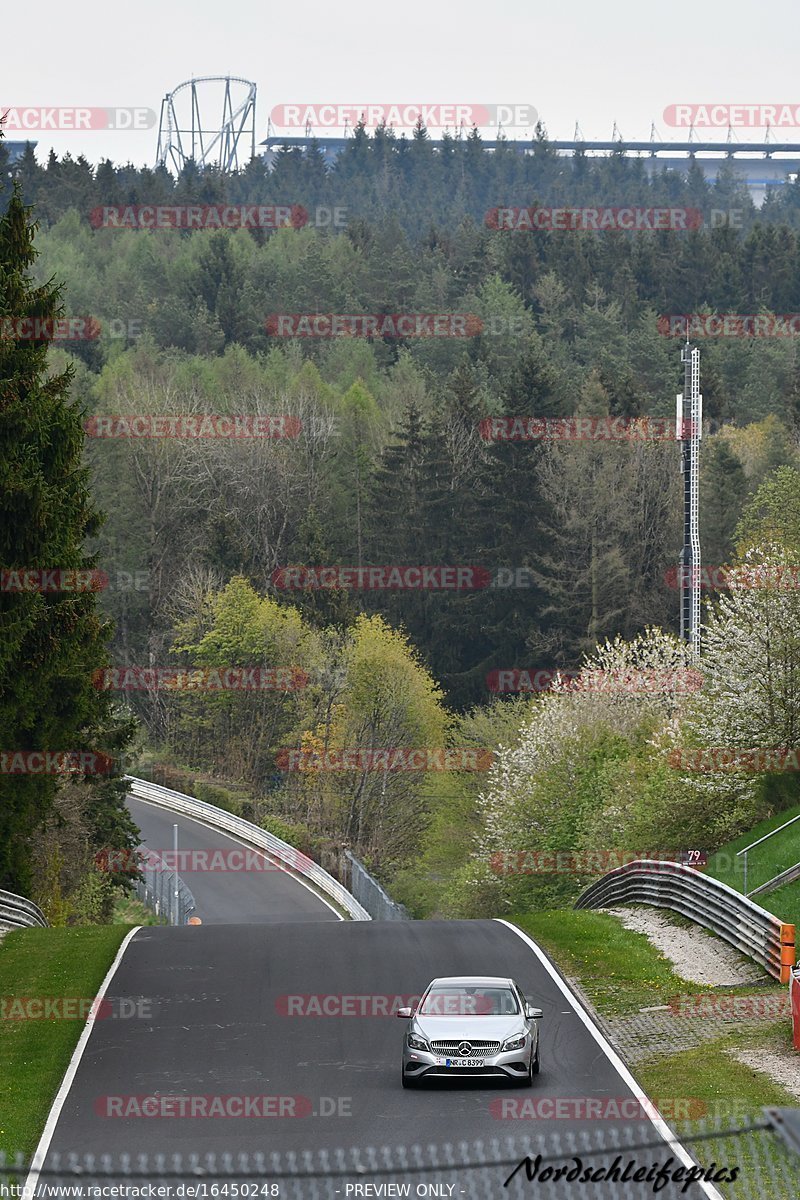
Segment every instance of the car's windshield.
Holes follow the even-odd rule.
[[[486,1016],[496,1016],[513,1015],[519,1013],[519,1005],[513,990],[508,987],[503,987],[460,985],[442,985],[432,987],[423,999],[419,1011],[420,1015],[434,1016],[438,1015],[447,1016],[467,1015]]]

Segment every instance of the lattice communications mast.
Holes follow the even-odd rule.
[[[678,574],[680,593],[680,638],[690,643],[697,655],[700,644],[700,581],[701,557],[699,535],[699,454],[702,431],[702,396],[700,392],[699,349],[691,348],[687,339],[681,355],[684,371],[684,391],[677,395],[676,438],[681,444],[681,463],[684,497],[684,539]]]

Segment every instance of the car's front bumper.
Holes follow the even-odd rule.
[[[409,1048],[406,1044],[403,1055],[403,1074],[409,1079],[456,1077],[504,1077],[508,1079],[523,1079],[528,1073],[532,1055],[536,1054],[536,1047],[529,1041],[519,1050],[502,1052],[480,1059],[480,1065],[467,1067],[446,1066],[446,1062],[439,1062],[445,1055]]]

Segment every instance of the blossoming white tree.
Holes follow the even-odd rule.
[[[722,765],[726,756],[719,751],[794,750],[800,743],[800,594],[796,565],[786,562],[787,552],[776,543],[749,547],[738,566],[728,572],[729,591],[708,608],[702,649],[703,689],[687,706],[681,723],[671,725],[661,742],[664,752],[687,751],[696,746],[706,751],[706,764],[716,769],[686,775],[686,782],[718,802],[725,795],[730,806],[743,813],[754,812],[764,773],[754,771],[751,765],[738,765],[736,752],[730,765]]]
[[[574,799],[582,780],[587,803],[600,807],[608,796],[601,785],[596,789],[585,785],[588,763],[601,752],[620,758],[626,741],[632,743],[668,720],[702,681],[687,645],[660,630],[651,627],[627,643],[620,638],[604,642],[584,663],[575,679],[558,678],[550,692],[542,693],[522,728],[515,747],[500,747],[479,801],[483,824],[465,882],[475,890],[488,888],[508,892],[493,863],[500,856],[532,849],[555,849],[554,840],[577,846],[582,830],[570,826],[576,815]]]

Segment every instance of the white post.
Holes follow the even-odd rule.
[[[174,822],[173,827],[174,872],[174,907],[173,924],[178,925],[179,903],[179,892],[178,888],[179,878],[177,870],[178,860],[178,824]]]

